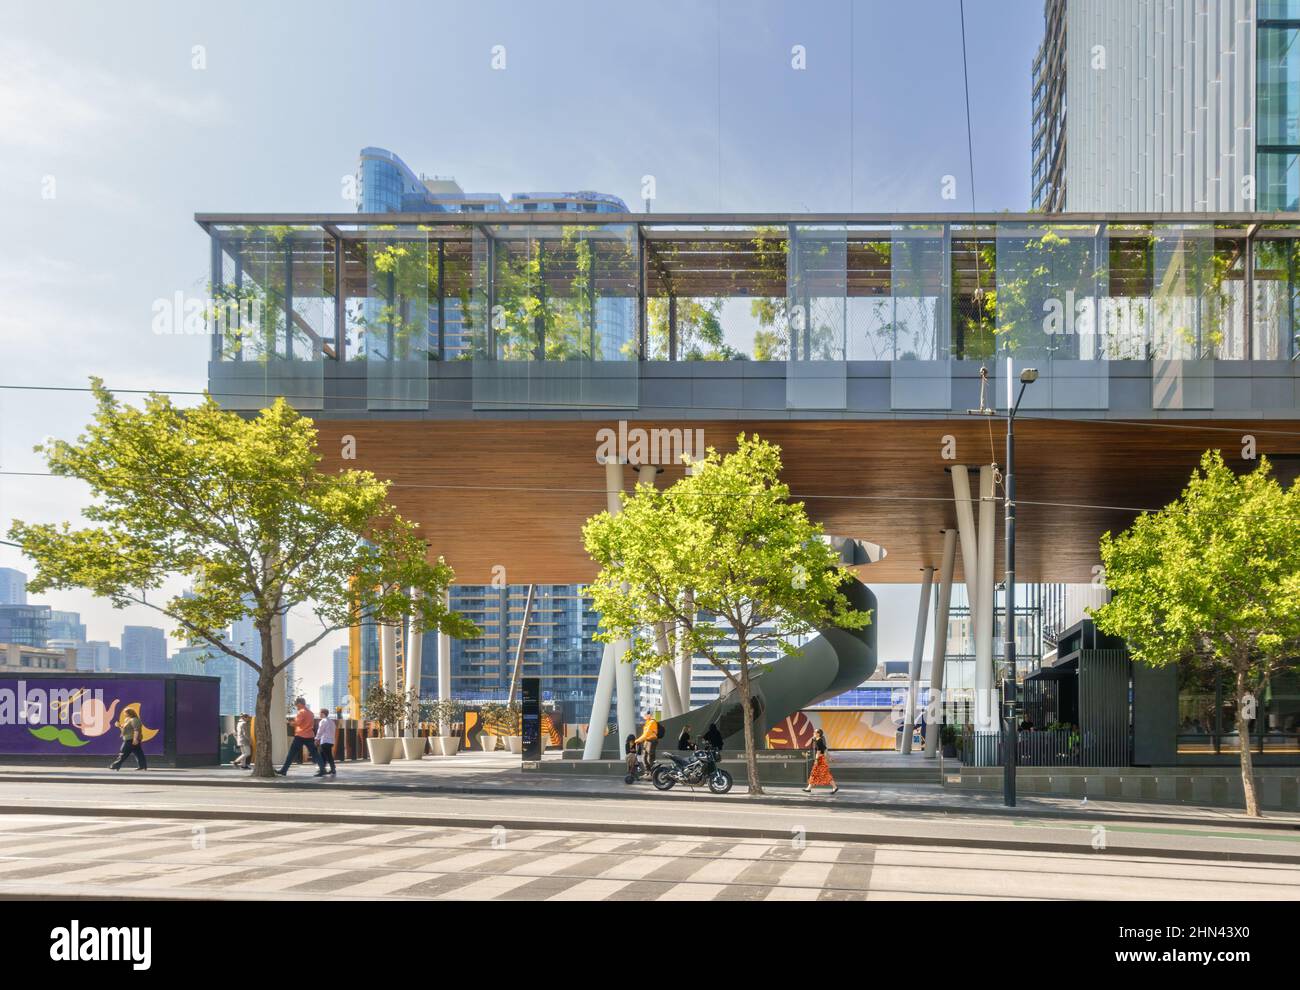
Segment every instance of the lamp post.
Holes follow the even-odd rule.
[[[1038,379],[1037,369],[1024,369],[1019,376],[1021,385],[1015,403],[1009,406],[1006,439],[1006,471],[1004,480],[1005,594],[1004,642],[1004,659],[1008,676],[1004,684],[1003,698],[1005,710],[1004,783],[1004,804],[1009,807],[1016,806],[1016,777],[1018,738],[1015,703],[1017,694],[1015,624],[1015,538],[1016,510],[1014,468],[1014,431],[1015,417],[1026,388]]]

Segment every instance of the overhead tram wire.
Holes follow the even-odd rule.
[[[564,495],[578,495],[604,498],[608,494],[606,488],[561,488],[549,486],[453,485],[388,481],[390,488],[439,491],[498,492],[517,494]],[[955,503],[954,496],[904,495],[866,495],[824,494],[791,492],[789,497],[794,500],[937,503]],[[1156,508],[1083,503],[1030,501],[1018,499],[1017,503],[1052,507],[1135,513],[1156,511]],[[75,476],[44,472],[0,471],[0,477],[55,478],[80,481],[84,480]],[[709,492],[706,497],[725,497],[747,498],[756,496],[745,493]],[[252,485],[261,483],[250,479],[240,483]]]

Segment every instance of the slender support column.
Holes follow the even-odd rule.
[[[675,717],[684,713],[678,689],[677,674],[673,663],[660,667],[660,673],[665,717]],[[671,647],[667,633],[667,623],[657,623],[654,628],[657,650],[661,656],[670,654]]]
[[[451,681],[451,654],[450,635],[440,631],[438,641],[438,697],[440,701],[449,701],[453,697]],[[452,726],[449,720],[443,720],[439,729],[441,735],[450,735]],[[450,586],[444,594],[444,607],[450,611]]]
[[[919,602],[913,652],[909,674],[908,691],[905,710],[901,752],[906,755],[911,753],[916,711],[916,699],[919,688],[920,674],[929,612],[931,589],[935,567],[925,566]],[[936,628],[936,639],[940,633]]]
[[[942,703],[948,626],[952,585],[956,553],[957,533],[956,529],[945,529],[943,555],[940,573],[940,582],[935,619],[935,633],[933,642],[930,687],[930,701],[927,712],[925,747],[924,755],[928,760],[936,757],[942,719],[943,707]]]
[[[683,713],[691,711],[691,698],[693,659],[688,646],[684,643],[685,637],[679,636],[679,657],[677,663],[678,686],[679,694],[684,708]],[[694,614],[694,598],[693,591],[687,590],[685,594],[685,604],[684,611],[688,614]]]
[[[978,547],[979,621],[976,627],[976,726],[979,731],[997,731],[997,706],[994,699],[993,656],[994,608],[994,544],[996,532],[993,467],[987,465],[980,468],[980,496],[978,532]]]
[[[421,687],[422,671],[422,663],[423,631],[419,629],[413,615],[409,625],[408,639],[405,651],[405,690],[408,695],[413,691],[419,691]]]
[[[528,588],[524,611],[517,643],[508,697],[508,703],[512,704],[516,701],[523,662],[524,651],[535,595],[535,584],[530,584]]]
[[[281,766],[288,755],[289,743],[286,724],[288,705],[286,697],[286,684],[287,670],[281,670],[276,675],[273,682],[270,713],[272,737],[272,761],[277,768]],[[272,645],[272,663],[277,667],[285,661],[285,646],[284,619],[282,615],[275,615],[272,619],[271,631]]]
[[[398,690],[396,671],[396,640],[397,632],[396,627],[390,624],[386,624],[379,627],[380,639],[380,659],[381,681],[385,691],[394,692]],[[385,736],[395,735],[396,727],[390,724],[382,727]]]
[[[920,602],[917,608],[917,634],[911,643],[911,665],[907,672],[907,703],[902,720],[902,752],[906,755],[911,753],[911,735],[917,723],[917,692],[920,688],[920,660],[926,651],[926,622],[930,621],[930,587],[935,581],[935,567],[927,566],[921,570],[926,574],[920,581]],[[939,635],[939,630],[935,629],[935,636]]]
[[[958,529],[960,540],[964,581],[966,585],[972,623],[978,622],[978,549],[977,534],[971,498],[968,469],[963,465],[951,467]]]
[[[608,722],[612,695],[617,684],[618,702],[618,737],[620,742],[634,728],[633,681],[631,668],[620,662],[630,645],[626,640],[619,640],[605,646],[596,688],[584,752],[584,760],[600,760],[605,728]],[[621,494],[623,486],[623,466],[616,458],[611,457],[606,462],[607,509],[613,516],[621,512]]]

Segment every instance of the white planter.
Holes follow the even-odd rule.
[[[483,751],[488,752],[492,752],[496,749],[498,737],[494,735],[490,735],[486,733],[480,733],[480,741]]]
[[[505,737],[506,744],[510,752],[517,755],[522,753],[522,736],[515,735]]]
[[[456,736],[436,736],[429,739],[434,748],[435,754],[445,756],[454,756],[458,751],[461,739]]]
[[[371,763],[375,765],[387,765],[392,761],[399,741],[390,737],[368,737],[366,741],[368,756]]]
[[[402,737],[400,741],[405,760],[421,760],[425,751],[426,741],[425,737]]]

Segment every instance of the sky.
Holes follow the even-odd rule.
[[[640,210],[643,176],[654,176],[653,212],[1018,210],[1029,208],[1030,67],[1042,30],[1042,0],[964,0],[972,146],[969,155],[959,0],[659,0],[396,2],[97,2],[47,1],[9,9],[0,46],[0,396],[0,523],[77,521],[88,496],[78,481],[29,475],[46,469],[31,447],[48,437],[75,439],[93,410],[85,392],[36,390],[85,386],[93,374],[113,388],[199,391],[206,385],[207,338],[154,333],[154,302],[205,291],[208,246],[192,215],[208,211],[350,211],[346,189],[362,146],[386,146],[418,172],[455,177],[468,192],[592,189],[615,194]],[[81,613],[91,640],[119,641],[122,624],[166,624],[143,606],[119,611],[85,593],[65,592],[31,600]],[[881,656],[895,659],[912,653],[917,587],[878,587]],[[326,678],[336,634],[297,664],[310,696]],[[311,616],[293,614],[287,634],[301,643],[313,637]],[[0,545],[0,565],[33,571],[17,550]],[[957,198],[944,200],[945,178]]]

